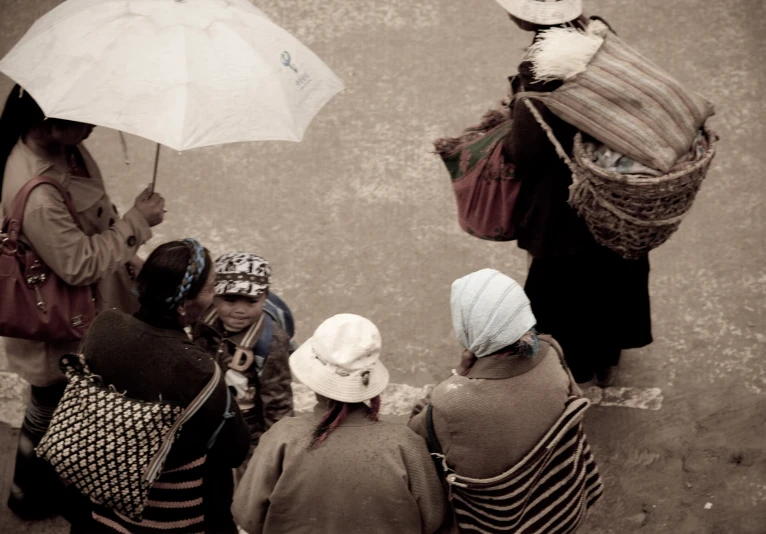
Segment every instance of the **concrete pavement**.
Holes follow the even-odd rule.
[[[449,317],[449,288],[452,280],[483,267],[494,267],[523,282],[527,259],[513,244],[479,242],[458,230],[450,181],[439,159],[430,153],[433,139],[458,133],[506,94],[506,76],[512,73],[530,36],[516,30],[492,0],[324,0],[261,0],[255,3],[309,46],[332,67],[348,87],[319,114],[301,144],[281,143],[237,144],[176,154],[163,150],[158,188],[168,199],[168,215],[149,246],[188,235],[198,237],[215,254],[234,249],[252,249],[273,261],[275,289],[293,306],[301,341],[334,312],[355,312],[371,318],[382,330],[385,362],[392,371],[392,381],[418,388],[446,377],[460,355]],[[641,0],[584,0],[590,11],[606,18],[622,37],[715,103],[717,114],[710,122],[721,138],[717,157],[689,215],[672,239],[652,254],[651,287],[655,343],[625,355],[616,387],[660,388],[663,400],[659,410],[622,409],[601,404],[590,409],[585,425],[607,487],[584,532],[595,534],[672,531],[681,534],[764,534],[766,530],[766,313],[766,194],[764,186],[765,108],[762,89],[766,83],[766,8],[760,0]],[[100,163],[112,198],[123,211],[151,178],[153,144],[128,135],[132,165],[125,167],[117,132],[97,128],[88,145]],[[56,5],[58,0],[0,0],[0,54],[5,54],[37,17]],[[12,464],[15,431],[0,424],[0,499],[5,499]],[[16,522],[0,505],[0,532],[66,532],[61,521],[33,525]],[[1,78],[0,94],[7,94],[12,82]]]

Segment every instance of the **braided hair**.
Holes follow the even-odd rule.
[[[147,259],[137,278],[137,287],[142,310],[156,317],[174,317],[176,307],[185,301],[195,299],[203,288],[210,274],[212,263],[209,253],[200,243],[193,239],[186,239],[166,243],[156,248]]]
[[[200,243],[193,239],[188,238],[183,241],[189,250],[189,259],[184,276],[181,282],[178,286],[174,295],[167,297],[165,301],[171,309],[177,307],[185,298],[189,293],[193,283],[201,278],[201,275],[207,263],[204,257],[204,249]]]
[[[329,399],[329,408],[313,432],[311,440],[308,447],[309,450],[316,448],[324,442],[332,431],[336,429],[345,419],[348,414],[350,403],[343,402]],[[365,405],[367,418],[377,423],[381,402],[380,396],[377,396],[370,400],[369,406]]]

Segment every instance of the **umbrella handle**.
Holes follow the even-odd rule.
[[[155,155],[155,158],[153,174],[153,178],[150,190],[150,195],[154,193],[156,183],[158,167],[160,151],[160,145],[161,144],[157,143]]]

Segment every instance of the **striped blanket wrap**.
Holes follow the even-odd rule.
[[[602,496],[603,486],[598,470],[582,427],[582,417],[591,401],[571,394],[560,418],[527,456],[509,470],[491,479],[475,479],[459,475],[448,467],[443,455],[431,453],[440,458],[449,488],[449,497],[455,512],[456,521],[462,531],[486,533],[508,532],[530,534],[565,534],[575,532],[587,515],[587,510]]]
[[[518,92],[513,98],[525,97],[541,101],[558,117],[588,134],[613,150],[647,166],[668,173],[679,159],[690,151],[700,128],[714,113],[713,105],[694,91],[688,90],[669,74],[615,35],[608,34],[603,43],[584,71],[564,81],[563,85],[551,92]]]

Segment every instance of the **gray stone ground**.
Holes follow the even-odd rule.
[[[348,87],[318,115],[302,143],[235,144],[178,154],[163,150],[159,190],[168,198],[168,215],[149,247],[173,238],[196,236],[216,254],[236,248],[257,251],[273,261],[275,289],[294,307],[301,341],[324,319],[337,312],[355,312],[371,318],[383,331],[385,363],[392,369],[392,382],[421,386],[444,378],[459,354],[449,318],[449,286],[454,279],[479,268],[494,267],[522,281],[526,274],[526,257],[512,244],[480,242],[457,229],[451,186],[439,159],[429,153],[434,138],[456,134],[506,94],[505,77],[512,73],[530,36],[515,30],[492,0],[322,0],[261,0],[258,5],[307,44],[334,69]],[[626,354],[617,386],[662,389],[663,402],[659,411],[600,405],[590,410],[585,424],[606,484],[606,493],[582,531],[597,534],[674,531],[680,534],[766,534],[766,362],[766,274],[764,160],[766,110],[763,103],[766,9],[762,0],[643,0],[639,2],[591,0],[588,8],[606,18],[622,36],[715,103],[718,114],[710,121],[721,137],[717,159],[688,217],[670,241],[652,254],[652,294],[655,344]],[[126,209],[151,176],[153,144],[128,135],[132,165],[124,166],[117,132],[101,129],[87,143],[99,161],[116,204]],[[0,54],[7,52],[33,21],[58,3],[54,0],[0,0]],[[0,423],[0,499],[6,499],[17,432]],[[17,521],[0,504],[0,532],[66,532],[62,521],[28,524]],[[0,378],[1,404],[16,418],[20,401],[13,377]],[[0,93],[7,94],[11,81],[1,78]]]

